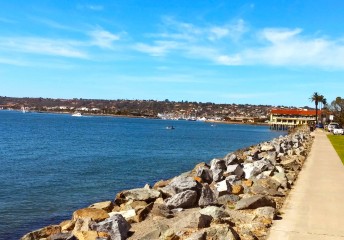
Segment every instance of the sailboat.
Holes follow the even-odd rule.
[[[21,108],[22,113],[26,113],[25,107],[24,106],[22,107]]]

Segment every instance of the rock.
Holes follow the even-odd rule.
[[[166,204],[169,208],[189,208],[195,206],[195,205],[197,201],[197,194],[195,191],[191,190],[187,190],[185,191],[184,191],[175,195],[168,200]]]
[[[151,211],[151,214],[155,216],[159,216],[167,218],[172,218],[174,216],[171,210],[164,204],[154,203],[153,207]]]
[[[201,189],[201,194],[200,198],[198,202],[198,206],[202,207],[216,204],[217,202],[215,194],[211,189],[208,184],[205,183],[203,186],[202,191]]]
[[[227,165],[227,167],[226,172],[230,174],[231,175],[236,175],[239,180],[243,175],[244,174],[243,167],[241,165],[237,164],[232,164],[234,165]]]
[[[145,201],[148,203],[153,202],[153,201],[161,196],[161,193],[158,191],[153,189],[141,188],[137,188],[135,189],[123,191],[117,194],[115,201],[118,205],[119,205],[130,200],[137,201]]]
[[[243,170],[245,174],[245,178],[248,179],[249,179],[261,173],[253,164],[254,163],[245,163],[243,167]]]
[[[46,238],[52,235],[56,234],[61,233],[61,226],[59,225],[51,225],[46,227],[45,227],[31,232],[23,236],[20,240],[34,240],[44,238]]]
[[[59,233],[52,235],[49,237],[48,236],[48,240],[77,240],[72,233],[68,232],[66,233]]]
[[[126,221],[130,222],[134,222],[134,218],[136,217],[136,213],[135,209],[129,209],[129,210],[117,212],[113,212],[109,213],[110,217],[120,214],[123,218],[125,218]]]
[[[222,208],[214,206],[209,206],[205,208],[204,208],[199,211],[202,215],[206,215],[210,216],[214,219],[218,219],[222,218],[229,217],[229,214]]]
[[[139,208],[136,209],[136,216],[134,218],[134,222],[141,222],[145,220],[145,219],[148,215],[152,209],[152,208],[154,204],[155,203],[150,203],[149,205]]]
[[[206,229],[207,236],[207,240],[209,237],[209,239],[226,240],[240,240],[240,239],[239,235],[235,232],[233,228],[232,229],[229,225],[223,224],[218,224],[220,225],[216,225],[209,227],[211,228]]]
[[[121,211],[125,211],[133,209],[137,210],[138,209],[143,208],[148,205],[145,201],[137,201],[129,200],[128,202],[121,204],[120,209]]]
[[[73,214],[73,220],[75,221],[80,218],[82,219],[85,218],[89,218],[94,221],[97,222],[103,221],[105,219],[109,217],[109,214],[105,211],[101,209],[89,208],[83,208],[85,209],[80,209],[75,211]]]
[[[95,240],[97,239],[107,237],[105,238],[106,240],[108,236],[107,233],[94,231],[73,231],[73,235],[79,240]]]
[[[202,166],[204,167],[200,167],[197,171],[197,176],[201,178],[203,182],[210,184],[213,180],[212,172],[208,166]]]
[[[288,169],[295,171],[299,170],[300,168],[300,166],[296,159],[297,158],[289,158],[291,157],[283,159],[280,163],[281,164],[283,168]]]
[[[163,223],[157,222],[155,222],[153,226],[152,225],[150,229],[147,229],[147,233],[143,236],[138,239],[142,240],[153,240],[159,239],[160,236],[170,228],[169,226]]]
[[[270,206],[276,208],[276,203],[272,200],[271,200],[264,196],[258,195],[257,195],[250,197],[241,199],[241,200],[236,203],[235,210],[248,209],[255,209],[261,207]]]
[[[286,177],[285,173],[281,172],[277,173],[275,173],[273,177],[272,175],[272,179],[276,181],[285,189],[286,189],[288,185],[288,181]]]
[[[218,169],[222,170],[226,170],[226,161],[224,159],[220,159],[214,158],[216,159],[211,160],[210,165],[210,169],[213,170]]]
[[[226,162],[226,166],[238,163],[238,159],[237,155],[233,153],[231,153],[227,154],[224,158],[224,159]]]
[[[272,220],[272,218],[273,220],[276,213],[276,209],[272,207],[261,207],[256,209],[255,210],[254,212],[257,216],[267,218]]]
[[[75,225],[75,221],[69,220],[65,220],[67,221],[64,221],[59,224],[61,227],[61,232],[70,231],[74,229]]]
[[[214,182],[218,182],[224,179],[223,173],[225,172],[221,169],[212,169],[212,173],[213,179]]]
[[[188,190],[199,191],[201,187],[200,188],[200,184],[191,177],[179,176],[177,177],[175,177],[171,182],[169,186],[171,186],[177,194],[185,191]]]
[[[232,190],[231,191],[232,194],[236,194],[237,195],[242,194],[244,189],[242,185],[239,185],[235,184],[231,186]]]
[[[227,194],[227,195],[220,196],[217,200],[218,204],[223,205],[232,205],[240,200],[240,197],[236,195],[231,194]]]
[[[277,181],[271,178],[268,178],[264,179],[260,179],[256,181],[254,185],[250,189],[252,193],[260,195],[277,196],[284,196],[284,194],[278,191],[279,186],[280,188],[280,183]]]
[[[268,142],[262,144],[260,150],[262,151],[266,151],[264,152],[268,151],[272,151],[276,149],[275,148],[271,143],[266,143]]]
[[[178,240],[181,238],[172,230],[174,229],[169,229],[163,233],[162,236],[160,236],[159,240]]]
[[[256,215],[246,212],[238,211],[230,209],[227,209],[227,212],[232,220],[236,222],[250,223],[251,222],[256,218]]]
[[[224,180],[215,184],[216,193],[218,197],[223,195],[231,193],[231,186],[228,180]]]
[[[202,231],[198,231],[193,233],[188,237],[184,239],[186,240],[206,240],[206,234],[205,230],[200,230]]]
[[[207,215],[204,215],[198,212],[192,212],[182,217],[182,219],[178,221],[173,224],[172,229],[176,232],[182,231],[183,229],[190,228],[205,228],[209,227],[212,220],[212,217]]]
[[[171,180],[161,180],[157,182],[156,182],[153,187],[153,189],[158,190],[160,188],[162,188],[168,185],[169,183],[170,185]]]
[[[86,217],[82,218],[77,218],[75,222],[75,225],[73,230],[76,231],[88,231],[92,230],[91,227],[94,223],[95,225],[95,221],[94,221],[89,217]]]
[[[253,181],[248,179],[249,180],[244,180],[243,182],[243,186],[244,185],[247,187],[251,187],[253,185]]]
[[[88,208],[92,208],[105,210],[107,212],[111,212],[113,208],[114,207],[113,202],[109,201],[103,201],[105,202],[101,202],[95,203],[89,206]]]
[[[100,222],[95,225],[94,225],[93,229],[97,231],[104,232],[108,233],[110,235],[111,239],[120,239],[122,240],[127,239],[128,233],[131,226],[130,225],[124,218],[122,215],[118,214],[112,216],[104,221]]]

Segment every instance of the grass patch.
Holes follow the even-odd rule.
[[[331,134],[327,135],[330,141],[335,149],[341,160],[344,165],[344,135],[329,135]]]

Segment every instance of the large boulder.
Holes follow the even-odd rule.
[[[127,239],[128,233],[131,226],[130,225],[124,218],[123,216],[119,214],[115,214],[109,218],[104,221],[98,223],[94,225],[93,224],[93,229],[99,232],[105,232],[109,234],[111,238],[111,239],[115,239],[122,240]]]
[[[186,190],[175,195],[169,199],[166,203],[166,205],[170,208],[188,208],[193,207],[196,205],[197,201],[197,195],[196,191],[190,190]]]
[[[153,202],[153,201],[161,196],[161,193],[158,191],[153,189],[143,188],[135,188],[137,189],[126,190],[121,192],[117,194],[115,201],[118,205],[119,205],[130,200],[137,201],[145,201],[148,203]]]
[[[34,240],[44,238],[46,238],[52,235],[56,234],[61,233],[61,226],[59,225],[52,225],[34,231],[27,234],[23,236],[20,240]]]
[[[187,190],[191,190],[196,191],[196,192],[200,190],[201,186],[198,182],[193,179],[195,178],[184,176],[178,176],[173,179],[169,185],[170,186],[173,188],[176,193],[180,193],[185,191]]]
[[[73,220],[75,221],[78,219],[90,218],[92,221],[99,222],[104,220],[109,217],[109,215],[105,210],[92,208],[83,208],[85,209],[80,209],[75,211],[73,214]]]
[[[270,206],[276,208],[276,203],[268,198],[264,196],[259,195],[255,195],[247,198],[244,198],[237,202],[235,206],[235,210],[248,209],[255,209],[261,207]]]
[[[225,170],[226,168],[226,160],[222,159],[218,159],[216,158],[212,160],[211,160],[210,164],[210,168],[211,170],[218,169]]]
[[[233,228],[226,224],[217,224],[219,225],[214,225],[206,229],[207,237],[207,239],[230,240],[239,240],[240,238]]]
[[[205,228],[209,227],[212,220],[212,217],[208,215],[204,215],[198,212],[192,212],[187,214],[186,214],[178,221],[173,224],[172,228],[175,232],[179,232],[186,228],[190,229],[190,228],[194,229],[194,228],[198,229],[201,228]]]

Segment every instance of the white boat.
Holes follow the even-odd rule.
[[[21,107],[22,114],[23,113],[25,113],[26,112],[25,107]]]
[[[79,112],[77,112],[71,115],[74,117],[81,117],[83,115]]]

